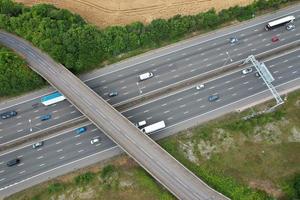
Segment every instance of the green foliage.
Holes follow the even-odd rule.
[[[295,191],[296,195],[296,198],[300,198],[300,174],[299,174],[295,177],[293,187]]]
[[[3,96],[13,94],[17,94],[21,92],[25,92],[39,87],[44,85],[44,80],[31,70],[21,58],[9,50],[0,46],[0,96]]]
[[[83,185],[83,186],[88,184],[89,183],[94,180],[95,176],[95,174],[91,172],[86,172],[86,173],[79,175],[75,177],[75,181],[76,185]]]
[[[159,46],[179,39],[194,31],[203,31],[214,29],[222,24],[236,19],[240,21],[249,19],[253,17],[257,11],[271,8],[276,9],[282,4],[292,0],[257,0],[253,4],[243,7],[237,6],[222,10],[218,13],[213,9],[206,12],[191,16],[185,16],[177,15],[167,20],[163,19],[156,19],[147,25],[137,22],[124,26],[116,26],[108,27],[102,30],[88,24],[78,15],[72,13],[64,9],[58,9],[52,5],[42,4],[38,4],[28,8],[21,4],[13,2],[12,0],[0,0],[0,28],[15,33],[28,40],[41,49],[75,73],[86,71],[97,66],[107,59],[112,60],[117,56],[121,54],[142,50]],[[11,95],[16,94],[37,88],[43,84],[41,79],[34,75],[26,68],[18,68],[22,71],[12,70],[11,67],[17,65],[13,59],[3,59],[9,61],[4,68],[6,72],[2,74],[4,66],[0,66],[1,70],[0,83],[4,83],[4,87],[0,93],[0,95]],[[6,77],[5,73],[19,73],[12,79]],[[8,64],[10,70],[6,69]],[[7,85],[7,79],[10,83]]]
[[[50,184],[48,187],[48,193],[52,194],[55,193],[61,192],[64,191],[65,187],[64,184],[60,183],[52,183],[54,184]]]
[[[106,179],[110,177],[116,170],[116,167],[113,165],[108,165],[104,167],[101,172],[100,176],[102,179]]]

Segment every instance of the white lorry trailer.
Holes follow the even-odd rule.
[[[148,134],[150,133],[166,127],[165,122],[163,121],[159,121],[159,122],[152,124],[141,129],[144,133]]]

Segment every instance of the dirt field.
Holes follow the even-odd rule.
[[[243,5],[251,3],[254,0],[150,0],[152,1],[144,0],[109,0],[111,1],[103,0],[16,0],[17,2],[21,2],[27,5],[31,5],[37,3],[51,3],[58,7],[68,9],[79,14],[88,21],[99,26],[102,26],[125,24],[136,21],[147,23],[151,22],[154,18],[168,18],[178,14],[186,15],[193,14],[203,11],[205,11],[213,7],[217,10],[221,10],[221,9],[236,5]]]

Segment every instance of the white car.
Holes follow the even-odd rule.
[[[245,75],[252,72],[254,70],[250,67],[242,70],[242,74]]]
[[[140,82],[141,81],[146,80],[152,77],[153,77],[153,73],[149,72],[146,72],[146,73],[139,75]]]
[[[295,25],[293,24],[287,24],[286,26],[286,30],[291,31],[289,30],[294,30],[295,29]]]
[[[204,84],[200,84],[202,85],[197,85],[196,88],[198,90],[200,90],[204,88],[205,87]]]
[[[141,121],[137,123],[136,124],[137,127],[139,128],[146,125],[147,124],[145,120],[144,120],[142,121]]]
[[[91,140],[91,144],[99,143],[100,141],[100,139],[98,138],[94,138],[92,139]]]

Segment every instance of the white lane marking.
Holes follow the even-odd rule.
[[[54,113],[58,112],[58,110],[54,110],[54,111],[51,112]]]
[[[20,155],[16,157],[21,158],[24,157],[22,156],[24,155]]]
[[[192,70],[189,71],[192,72],[196,71],[196,69],[192,69]]]
[[[247,45],[248,47],[253,45],[254,44],[250,43]]]
[[[96,146],[100,146],[102,144],[100,143],[98,144],[94,145]]]
[[[261,37],[263,34],[261,33],[257,36]]]
[[[201,92],[196,92],[194,93],[193,94],[193,95],[197,95]]]
[[[77,143],[74,145],[79,145],[83,143],[81,142]]]
[[[228,88],[229,91],[235,88],[233,87]]]
[[[191,59],[189,58],[184,59],[187,61]]]
[[[247,80],[246,82],[242,83],[245,85],[249,83]]]
[[[254,49],[251,49],[251,51],[256,51],[256,48],[252,48]]]
[[[208,58],[206,58],[203,60],[204,62],[208,60]]]
[[[289,69],[293,67],[292,65],[287,67],[289,68]]]
[[[38,156],[40,157],[35,158],[39,160],[40,159],[44,158],[44,156]]]
[[[236,96],[238,94],[234,93],[233,92],[232,96]]]
[[[285,41],[287,39],[283,38],[282,37],[281,41]]]
[[[39,112],[38,108],[37,110],[34,111],[34,113]]]
[[[279,72],[280,71],[274,71],[273,74],[275,74]]]
[[[105,80],[101,80],[101,83],[105,83],[107,81]]]
[[[60,116],[59,116],[58,116],[53,119],[55,120],[60,118]]]
[[[16,166],[21,166],[25,164],[23,163],[21,163]]]
[[[231,82],[231,80],[229,80],[224,83],[227,84]]]
[[[134,116],[128,116],[127,119],[130,119]]]
[[[202,56],[206,54],[204,53],[199,54]]]
[[[287,59],[282,62],[284,63],[288,62],[288,59]]]
[[[176,70],[177,69],[173,69],[172,71],[171,69],[171,72],[175,72]]]
[[[150,112],[149,111],[149,110],[145,110],[144,113]]]
[[[17,130],[17,133],[21,132],[25,129],[19,129],[21,130]]]
[[[58,149],[56,152],[58,153],[64,150],[62,149]]]
[[[214,89],[215,87],[216,86],[211,86],[211,87],[207,89],[211,90],[209,89]]]
[[[178,106],[181,108],[186,107],[186,104],[184,104],[182,105]]]
[[[123,75],[124,74],[119,74],[118,77],[122,77]]]
[[[275,66],[276,65],[270,65],[269,68],[271,68]]]
[[[152,119],[152,116],[148,117],[145,119],[148,120]]]
[[[121,84],[125,82],[125,80],[121,80],[120,82]],[[138,69],[137,69],[133,71],[138,71]]]
[[[5,180],[7,178],[2,178],[1,180],[0,178],[0,182]]]
[[[106,89],[109,87],[105,86],[101,88]]]
[[[189,67],[193,65],[193,63],[191,63],[187,65],[189,66]]]
[[[161,80],[159,81],[158,82],[158,83],[162,83],[164,81]]]
[[[267,39],[268,38],[263,38],[262,41],[266,41]]]
[[[40,151],[44,148],[38,148],[37,151]]]
[[[188,114],[190,112],[188,111],[187,111],[182,114]]]
[[[41,123],[38,123],[34,126],[38,126],[42,124]]]
[[[212,65],[211,63],[209,64],[207,64],[206,67],[208,67]]]
[[[16,126],[22,125],[24,123],[20,122],[16,124],[18,125]]]
[[[169,120],[169,121],[173,119],[173,117],[170,117],[166,119]]]
[[[4,173],[5,171],[6,170],[1,170],[0,173]]]
[[[246,38],[242,41],[246,42],[250,39]]]
[[[270,46],[272,44],[270,43],[269,43],[264,46]]]
[[[55,143],[58,144],[59,144],[63,141],[59,141],[57,142]]]
[[[176,100],[179,101],[180,101],[184,98],[180,98],[178,99]]]
[[[168,110],[163,112],[165,113],[164,114],[171,112]]]
[[[97,128],[93,129],[92,128],[91,132],[94,132],[98,130]]]
[[[20,172],[19,173],[19,174],[23,174],[27,171],[24,170]]]
[[[128,95],[129,93],[130,92],[127,92],[123,93],[123,95]]]
[[[173,76],[173,78],[178,78],[179,77],[178,73],[177,75]]]
[[[41,117],[37,116],[34,118],[35,120],[40,118]]]
[[[76,112],[76,110],[72,111],[70,113],[72,114]]]
[[[19,119],[23,117],[22,116],[20,115],[15,118]]]
[[[237,51],[239,49],[237,48],[236,48],[232,51]]]
[[[82,149],[77,152],[80,153],[84,151],[83,149]]]
[[[258,30],[259,29],[255,29],[254,32],[257,32]]]
[[[42,164],[38,165],[41,167],[45,165],[43,162]]]
[[[167,105],[167,103],[165,103],[161,105],[162,107]]]
[[[282,76],[279,76],[278,79],[282,79]]]
[[[220,53],[219,56],[225,55],[224,54],[224,53]]]
[[[59,158],[60,160],[66,158],[63,156]]]
[[[183,56],[184,56],[187,54],[185,53],[180,54]]]
[[[196,102],[200,102],[202,99],[202,98],[200,98],[196,100],[198,101]]]
[[[203,48],[200,47],[196,50],[201,50]]]
[[[173,63],[171,63],[168,65],[169,67],[173,66]]]
[[[237,53],[237,56],[241,56],[242,54],[243,53],[239,53],[238,55]]]
[[[124,86],[120,89],[126,89],[127,87],[128,86]]]
[[[296,71],[295,71],[291,73],[293,73],[294,74],[298,72]]]
[[[248,91],[253,89],[253,87],[249,87],[251,88],[248,88]]]
[[[203,108],[207,105],[201,105],[200,108]]]

